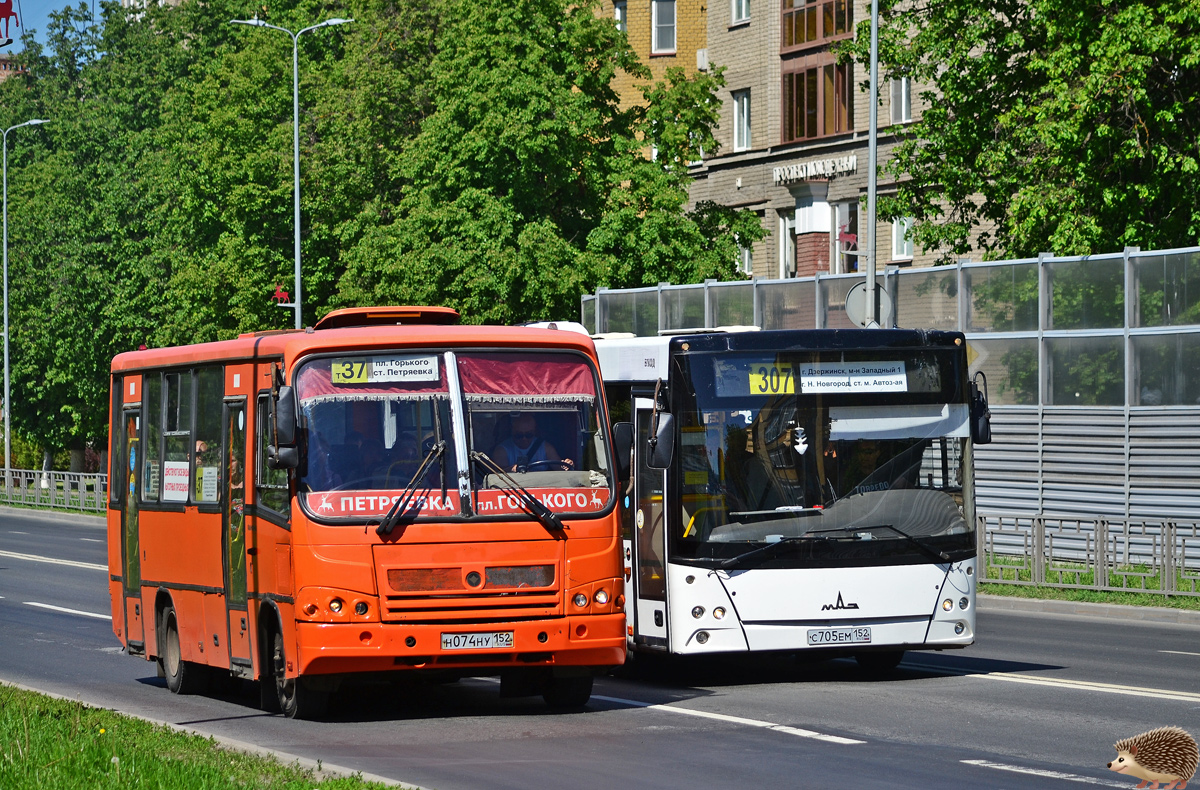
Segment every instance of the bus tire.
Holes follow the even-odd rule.
[[[275,690],[280,710],[286,717],[296,719],[311,719],[321,717],[326,711],[329,697],[328,692],[315,690],[302,677],[290,678],[286,677],[286,663],[282,636],[278,631],[273,634],[271,663]]]
[[[169,605],[162,612],[163,653],[162,662],[167,686],[173,693],[184,695],[203,693],[207,686],[207,667],[182,659],[177,617],[173,606]]]
[[[553,677],[548,680],[542,696],[547,705],[553,709],[560,710],[579,709],[586,705],[590,698],[593,686],[593,679],[592,675],[567,677]]]
[[[896,668],[903,658],[905,650],[893,650],[891,651],[867,652],[856,654],[855,659],[861,669],[867,673],[876,675],[889,673]]]

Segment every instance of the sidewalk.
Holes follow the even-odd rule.
[[[88,513],[75,510],[30,508],[16,507],[0,504],[0,517],[11,516],[17,516],[57,522],[77,523],[81,525],[98,527],[106,525],[106,516],[102,513]]]
[[[1126,620],[1194,625],[1200,625],[1200,611],[1175,609],[1161,607],[1124,605],[1054,600],[1032,599],[982,594],[977,595],[977,608],[982,611],[1010,611],[1076,615],[1116,620]]]

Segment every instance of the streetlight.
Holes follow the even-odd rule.
[[[292,303],[279,305],[295,309],[295,329],[303,328],[301,313],[302,305],[301,294],[300,196],[299,136],[298,106],[298,37],[304,33],[328,26],[339,25],[355,21],[351,19],[333,18],[316,25],[304,28],[295,33],[285,28],[269,24],[256,17],[250,20],[231,20],[231,24],[239,24],[278,30],[290,36],[293,41],[293,104],[294,126],[294,291]]]
[[[23,123],[12,126],[4,130],[2,137],[3,157],[3,335],[4,339],[3,354],[4,401],[3,406],[4,413],[5,453],[4,465],[5,469],[5,491],[9,492],[11,485],[11,471],[10,416],[11,408],[10,385],[9,349],[8,280],[8,223],[7,200],[7,137],[9,132],[22,127],[49,123],[44,119],[32,119]]]

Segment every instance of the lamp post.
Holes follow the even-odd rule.
[[[250,20],[231,20],[231,24],[240,24],[280,31],[290,36],[293,42],[293,105],[294,127],[294,280],[294,294],[291,304],[282,304],[295,310],[295,329],[302,329],[301,268],[300,216],[300,188],[298,98],[298,39],[301,34],[327,26],[339,25],[355,21],[353,19],[333,18],[312,26],[304,28],[295,33],[285,28],[269,24],[256,17]]]
[[[48,123],[46,119],[32,119],[23,123],[12,126],[4,130],[2,137],[3,157],[3,329],[4,344],[3,346],[4,410],[5,455],[4,459],[5,477],[5,491],[9,492],[11,485],[11,469],[10,416],[11,408],[10,385],[9,348],[8,276],[8,222],[7,199],[7,137],[10,131],[23,127]]]

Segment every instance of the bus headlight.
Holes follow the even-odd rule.
[[[948,612],[952,610],[954,605],[953,601],[948,598],[942,602],[942,606],[943,610]]]
[[[960,609],[964,610],[968,607],[969,603],[968,597],[964,597],[960,598],[958,605]]]
[[[705,611],[704,607],[700,606],[695,606],[691,611],[692,617],[699,619],[704,615]]]
[[[957,622],[954,629],[956,635],[960,635],[964,632],[965,628],[965,624],[961,622]]]
[[[709,640],[709,633],[705,631],[701,631],[696,634],[696,640],[700,645],[706,644]]]
[[[718,607],[713,610],[712,614],[715,620],[719,620],[723,619],[727,611],[722,607]]]
[[[595,593],[594,600],[597,604],[602,605],[607,604],[609,600],[609,595],[606,589],[600,589]]]
[[[573,602],[576,607],[582,608],[586,607],[588,603],[588,599],[586,595],[582,593],[576,593],[573,598]]]
[[[333,598],[329,603],[329,607],[332,612],[336,614],[340,613],[343,607],[343,602],[338,598]]]

